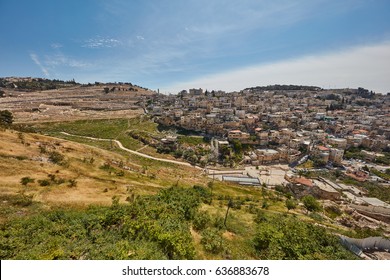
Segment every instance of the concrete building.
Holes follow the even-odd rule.
[[[190,95],[202,95],[203,93],[203,89],[199,88],[200,89],[190,89],[189,91]]]
[[[346,149],[347,147],[347,139],[341,138],[328,138],[327,142],[333,147],[339,149]]]
[[[344,152],[344,150],[332,148],[330,150],[329,157],[329,161],[332,161],[334,163],[340,164],[343,158]]]
[[[279,162],[280,157],[280,153],[276,150],[272,149],[257,149],[255,152],[257,156],[257,160],[258,160],[260,164],[266,164]]]
[[[232,130],[228,132],[228,139],[231,140],[248,140],[250,137],[249,133],[242,132],[241,130]]]

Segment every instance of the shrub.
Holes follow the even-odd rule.
[[[327,216],[333,219],[341,215],[342,215],[342,213],[341,209],[336,206],[331,205],[326,207],[325,208],[325,212]]]
[[[214,219],[213,225],[216,229],[220,230],[225,228],[224,224],[224,220],[223,217],[219,216],[216,216]]]
[[[0,126],[9,127],[12,125],[13,121],[13,116],[11,112],[7,110],[1,110],[0,113]]]
[[[28,159],[28,157],[24,156],[16,156],[16,159],[22,161]]]
[[[65,159],[64,155],[60,154],[59,152],[53,151],[49,153],[49,160],[53,163],[60,165],[64,163],[64,157]]]
[[[48,174],[48,178],[52,181],[55,182],[56,180],[55,176],[56,177],[54,174]]]
[[[36,180],[29,177],[23,177],[22,179],[21,177],[20,183],[25,186],[26,186],[30,183],[32,183]]]
[[[287,199],[285,202],[286,207],[288,210],[288,211],[292,209],[295,209],[297,206],[297,202],[295,200],[291,199]]]
[[[321,204],[311,195],[307,195],[302,198],[302,202],[303,202],[305,208],[309,211],[313,212],[321,210]]]
[[[279,216],[270,219],[269,221],[258,226],[253,240],[254,248],[256,249],[258,257],[262,259],[277,259],[282,260],[291,259],[295,260],[302,259],[349,259],[354,258],[353,254],[347,251],[340,243],[337,237],[327,233],[325,229],[300,220],[296,218]]]
[[[258,224],[268,221],[268,219],[264,211],[259,210],[254,218],[254,222]]]
[[[33,195],[27,195],[23,193],[21,194],[19,194],[13,197],[12,198],[12,204],[15,205],[25,207],[31,205],[33,201]]]
[[[221,232],[215,229],[207,229],[202,232],[202,236],[201,243],[206,251],[215,254],[222,252],[225,246],[223,238]]]
[[[69,183],[68,186],[71,187],[76,187],[77,185],[77,181],[74,179],[69,179]]]
[[[193,220],[193,228],[198,231],[203,230],[207,227],[210,222],[210,217],[208,213],[204,211],[200,211],[196,213]]]
[[[45,179],[41,179],[43,180],[38,180],[39,185],[42,186],[49,186],[50,185],[50,181]]]

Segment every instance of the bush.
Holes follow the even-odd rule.
[[[341,209],[336,206],[330,205],[332,206],[329,206],[325,207],[325,212],[327,216],[333,219],[335,219],[337,217],[342,215],[342,213]]]
[[[65,159],[64,155],[60,154],[59,152],[53,151],[49,153],[49,160],[53,163],[60,165],[64,163],[64,157]]]
[[[277,216],[258,226],[253,241],[254,246],[260,259],[298,260],[299,259],[355,259],[354,255],[342,247],[337,237],[327,233],[325,229],[300,220],[296,218],[289,217]]]
[[[223,238],[221,232],[215,229],[207,229],[202,232],[202,236],[201,243],[206,251],[215,254],[222,252],[225,246]]]
[[[265,199],[262,204],[262,209],[268,209],[270,205],[269,204]]]
[[[119,204],[119,197],[113,197],[113,203],[112,207],[100,206],[93,206],[87,209],[79,210],[44,210],[35,215],[14,219],[1,226],[1,242],[0,259],[142,259],[194,259],[196,254],[186,215],[190,212],[183,211],[184,205],[194,208],[196,214],[198,203],[191,203],[193,198],[197,199],[197,193],[190,189],[170,188],[157,195],[140,197],[130,204]],[[26,204],[31,203],[31,199],[20,197],[18,204]]]
[[[224,223],[224,218],[220,216],[216,216],[214,219],[213,225],[216,229],[220,230],[225,228]]]
[[[288,210],[288,211],[292,209],[295,209],[297,206],[297,202],[295,200],[291,199],[287,199],[285,202],[286,207]]]
[[[207,227],[211,220],[209,215],[207,212],[203,211],[200,211],[196,213],[192,223],[194,229],[199,231],[203,230]]]
[[[21,177],[20,183],[25,186],[26,186],[30,183],[32,183],[36,180],[29,177],[23,177],[22,179]]]
[[[320,214],[313,212],[309,214],[309,217],[316,221],[320,222],[323,221],[323,218]]]
[[[24,207],[29,206],[33,203],[33,195],[27,195],[23,193],[21,194],[19,194],[12,197],[11,202],[14,205],[20,206]]]
[[[77,185],[77,181],[74,179],[69,179],[69,183],[68,186],[71,187],[76,187]]]
[[[10,127],[12,125],[13,121],[13,116],[11,112],[7,110],[1,110],[0,113],[0,126],[6,127]]]
[[[259,210],[254,218],[254,222],[258,224],[265,222],[269,221],[268,220],[268,219],[264,211]]]
[[[50,181],[45,179],[41,180],[38,180],[39,185],[42,186],[49,186],[50,185]]]
[[[302,201],[303,203],[305,208],[309,211],[313,212],[321,210],[321,205],[313,196],[309,195],[302,197]]]
[[[238,210],[242,208],[240,207],[245,203],[239,199],[235,199],[237,200],[232,201],[232,205],[231,208],[234,209]]]

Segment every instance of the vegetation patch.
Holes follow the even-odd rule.
[[[343,248],[336,236],[327,233],[325,229],[302,221],[293,217],[286,217],[278,215],[277,217],[265,216],[257,221],[258,225],[253,242],[256,249],[257,256],[262,259],[275,259],[279,260],[296,259],[355,259],[354,255]]]
[[[26,217],[13,218],[0,226],[0,258],[5,259],[195,259],[200,257],[190,230],[194,226],[200,233],[200,245],[208,257],[216,258],[241,259],[255,258],[268,259],[349,259],[354,257],[340,245],[336,236],[330,234],[324,229],[290,216],[277,215],[259,211],[257,215],[247,213],[242,209],[231,209],[227,223],[228,233],[224,224],[225,204],[220,210],[207,204],[210,200],[210,192],[208,188],[197,186],[189,188],[173,187],[162,190],[157,195],[145,196],[134,196],[128,203],[120,204],[118,196],[112,196],[112,206],[94,206],[87,209],[63,209],[45,210]],[[13,197],[13,204],[21,207],[32,202],[30,197]],[[199,210],[202,205],[214,211],[213,215],[207,210]]]

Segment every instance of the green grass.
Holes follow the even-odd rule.
[[[152,134],[157,134],[157,126],[154,122],[143,116],[129,119],[114,119],[92,120],[81,120],[68,122],[52,123],[46,123],[38,124],[33,126],[36,130],[42,133],[57,137],[101,147],[102,144],[95,143],[104,141],[95,141],[79,137],[73,137],[62,134],[61,132],[66,132],[71,134],[96,138],[109,139],[115,139],[120,141],[127,149],[137,150],[145,145],[137,140],[129,136],[126,132],[130,130],[140,130],[148,132]],[[111,145],[108,143],[104,144],[104,146]]]
[[[137,129],[154,134],[158,133],[157,127],[158,125],[147,117],[145,116],[139,116],[141,117],[132,118],[127,120],[129,129]]]
[[[306,162],[302,164],[297,166],[297,168],[301,168],[312,169],[314,166],[313,161],[309,160],[306,161]]]
[[[199,136],[185,136],[183,135],[178,137],[178,143],[182,144],[186,144],[192,146],[194,146],[206,143],[204,140],[204,138]]]
[[[37,129],[41,130],[44,133],[55,134],[59,133],[63,131],[72,134],[100,138],[115,139],[119,135],[128,129],[128,123],[126,119],[115,119],[113,120],[81,120],[69,122],[53,123],[44,123],[37,125]]]

